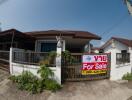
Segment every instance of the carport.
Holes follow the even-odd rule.
[[[10,47],[17,48],[25,49],[30,50],[34,50],[35,38],[26,34],[23,33],[19,31],[14,29],[9,29],[11,30],[8,30],[0,32],[0,68],[5,70],[9,71],[9,53]]]
[[[30,36],[19,31],[15,29],[12,29],[8,30],[0,32],[0,50],[4,50],[9,51],[9,50],[11,46],[15,48],[19,48],[23,49],[32,50],[34,49],[35,39],[34,37]]]

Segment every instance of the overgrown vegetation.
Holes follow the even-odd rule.
[[[64,60],[66,65],[67,64],[73,64],[75,60],[75,59],[71,54],[70,52],[66,50],[67,51],[62,52],[62,57]]]
[[[54,92],[61,88],[61,84],[60,86],[53,78],[54,74],[50,68],[45,65],[41,65],[39,71],[38,69],[38,74],[40,74],[41,78],[39,78],[34,75],[30,72],[28,71],[24,71],[21,75],[15,76],[14,75],[9,78],[17,85],[18,89],[22,90],[26,90],[34,94],[37,93],[41,93],[44,89],[53,91]]]
[[[54,66],[51,64],[55,64],[55,60],[57,53],[56,55],[56,51],[53,51],[49,52],[49,53],[46,59],[39,62],[40,65],[45,65],[49,67],[50,67]]]
[[[19,88],[17,89],[24,90],[31,92],[33,94],[37,93],[41,93],[44,89],[48,90],[52,90],[50,91],[54,92],[60,89],[61,89],[61,85],[58,84],[53,78],[54,75],[52,71],[47,67],[43,65],[38,71],[39,75],[40,73],[41,78],[39,78],[34,75],[30,72],[29,71],[25,71],[20,75],[16,76],[14,75],[9,78],[12,80],[15,84],[16,82],[16,86]]]
[[[125,73],[127,74],[123,75],[122,79],[125,80],[132,80],[132,73]]]
[[[18,89],[22,90],[26,90],[34,94],[37,93],[41,93],[44,89],[53,91],[54,92],[61,88],[61,84],[60,86],[56,81],[56,80],[53,79],[54,75],[54,74],[50,68],[48,67],[51,67],[51,63],[52,65],[55,61],[55,58],[57,54],[55,53],[57,52],[53,51],[49,53],[47,57],[48,58],[42,61],[40,61],[40,68],[37,73],[40,75],[40,78],[39,78],[31,73],[32,72],[26,71],[24,71],[21,75],[15,76],[14,75],[9,78],[17,85]],[[74,58],[69,51],[66,51],[62,53],[62,58],[65,58],[65,60],[68,64],[72,64],[74,60]]]
[[[10,78],[15,84],[16,82],[16,87],[17,85],[18,89],[22,90],[26,90],[32,92],[33,94],[36,93],[42,92],[43,88],[42,83],[42,81],[40,80],[30,72],[28,71],[24,71],[21,75],[15,76],[11,76]]]

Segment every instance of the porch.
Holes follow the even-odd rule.
[[[73,53],[77,53],[90,52],[90,46],[91,48],[90,41],[93,40],[99,40],[102,38],[98,36],[89,32],[83,31],[73,31],[57,30],[50,30],[46,31],[42,31],[28,32],[24,33],[30,35],[36,38],[35,45],[35,51],[38,52],[45,52],[56,51],[57,42],[56,37],[61,37],[62,41],[61,40],[62,44],[62,51],[68,50],[69,51]]]

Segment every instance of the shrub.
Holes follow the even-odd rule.
[[[125,73],[127,74],[123,75],[122,79],[125,80],[132,80],[132,73]]]
[[[52,90],[50,91],[55,91],[61,88],[61,84],[60,86],[54,79],[53,81],[54,74],[50,68],[49,69],[50,64],[54,62],[56,56],[56,52],[55,51],[51,51],[53,52],[50,52],[48,58],[43,61],[40,62],[40,68],[37,73],[40,74],[41,78],[39,78],[34,75],[30,72],[28,71],[24,71],[21,75],[15,76],[11,76],[10,78],[15,84],[16,82],[17,87],[21,90],[26,90],[31,92],[32,93],[39,93],[43,91],[43,89]],[[68,58],[69,59],[70,57],[70,62],[72,57],[68,51],[65,53],[65,56],[69,62]]]
[[[56,81],[51,79],[47,79],[46,81],[45,79],[44,85],[45,83],[45,88],[48,90],[52,90],[50,91],[54,92],[61,88],[61,87]]]
[[[53,79],[54,74],[51,69],[47,66],[45,65],[41,65],[41,67],[38,71],[38,72],[40,75],[45,87],[45,89],[53,91],[53,92],[59,89],[60,89],[61,86],[54,80]]]
[[[28,71],[24,71],[21,75],[15,76],[14,75],[10,77],[11,80],[16,83],[16,84],[18,88],[18,89],[22,90],[26,90],[31,92],[34,93],[42,92],[43,88],[40,83],[41,83],[39,79],[30,72]]]
[[[55,75],[54,74],[51,69],[47,66],[45,65],[41,65],[40,68],[37,73],[39,73],[42,79],[43,80],[47,80],[45,79],[51,78]]]
[[[62,58],[64,58],[66,64],[73,64],[74,61],[75,63],[75,58],[72,56],[70,52],[66,50],[67,51],[62,52]]]
[[[24,71],[21,75],[15,76],[14,75],[9,78],[17,85],[18,89],[22,90],[26,90],[34,94],[35,93],[39,93],[43,91],[45,89],[53,91],[53,92],[61,88],[61,86],[54,80],[53,79],[54,74],[50,68],[48,67],[45,66],[47,65],[41,65],[41,67],[38,71],[39,75],[40,73],[41,78],[39,78],[34,75],[30,72],[28,71]]]

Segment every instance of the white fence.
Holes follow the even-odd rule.
[[[117,64],[116,59],[117,61],[116,56],[116,54],[119,53],[116,49],[117,48],[112,47],[114,48],[112,48],[108,51],[104,53],[108,53],[111,52],[111,69],[110,76],[110,80],[121,80],[124,74],[129,73],[131,73],[132,71],[132,49],[130,48],[129,47],[130,58],[130,62],[126,63],[128,62],[120,64]]]
[[[13,52],[17,51],[20,52],[25,52],[25,50],[21,49],[14,48],[10,48],[10,73],[13,75],[18,75],[22,73],[24,71],[29,71],[33,73],[35,75],[39,77],[41,75],[37,74],[37,72],[40,67],[41,66],[36,65],[32,65],[25,63],[26,64],[22,63],[13,61],[13,55],[14,57]],[[57,63],[55,67],[50,67],[50,68],[54,73],[54,78],[60,85],[61,83],[61,61],[60,56],[57,56],[56,60],[57,58],[56,63]],[[26,57],[23,56],[27,56],[26,55],[22,55],[23,57],[21,57],[21,60],[24,60],[22,59]],[[62,53],[60,51],[57,51],[57,54],[61,55],[58,53]]]
[[[117,65],[116,62],[116,52],[113,48],[111,51],[111,63],[110,80],[120,80],[124,74],[126,74],[128,71],[129,73],[132,72],[132,49],[130,49],[130,63],[123,64]],[[27,70],[32,72],[35,75],[40,76],[37,73],[37,71],[40,67],[37,65],[30,64],[32,65],[30,65],[26,63],[25,64],[21,64],[13,61],[12,56],[13,58],[13,51],[26,52],[22,49],[10,48],[10,72],[12,75],[16,75],[20,74],[24,71],[28,71]],[[54,79],[58,81],[57,82],[61,84],[61,48],[57,48],[57,56],[55,62],[56,60],[56,66],[52,67],[50,67],[53,71],[55,75]],[[27,55],[22,55],[25,56]]]

